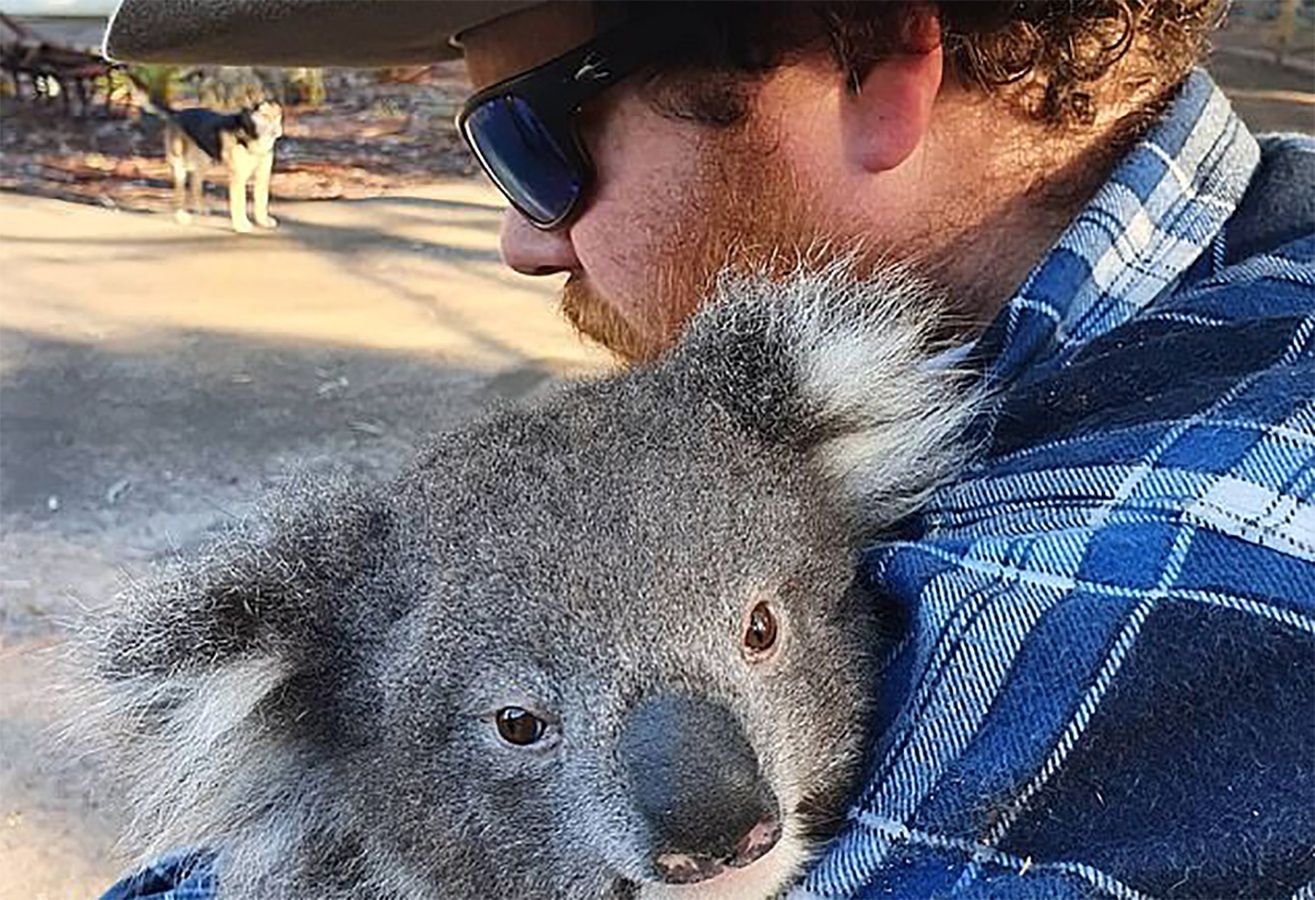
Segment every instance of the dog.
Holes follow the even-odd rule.
[[[173,179],[175,218],[181,224],[191,223],[193,214],[204,215],[204,176],[213,163],[223,164],[228,174],[229,212],[232,231],[249,234],[254,229],[247,213],[247,184],[251,183],[252,205],[256,225],[271,229],[277,227],[277,221],[269,212],[269,191],[275,156],[275,145],[283,133],[282,107],[274,101],[263,100],[234,114],[224,114],[203,108],[174,109],[155,101],[143,106],[165,119],[164,142],[165,157]]]
[[[730,275],[676,347],[654,364],[570,387],[531,406],[496,411],[463,430],[436,438],[391,482],[371,485],[308,476],[201,556],[129,591],[91,630],[98,680],[109,698],[99,720],[115,739],[137,830],[150,854],[182,845],[216,852],[222,898],[770,898],[786,888],[839,823],[860,769],[879,659],[891,631],[877,596],[855,576],[858,550],[921,504],[969,455],[965,429],[979,403],[963,375],[928,365],[936,293],[899,268],[856,283],[835,266],[787,279]]]

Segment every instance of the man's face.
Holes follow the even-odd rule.
[[[763,152],[769,143],[752,117],[742,125],[721,129],[661,114],[644,95],[640,77],[631,79],[594,101],[580,115],[578,128],[596,171],[583,208],[568,227],[547,233],[536,229],[514,210],[507,213],[501,234],[504,260],[522,274],[569,273],[563,293],[563,310],[576,327],[628,359],[651,358],[667,346],[706,293],[713,276],[722,266],[803,242],[805,220],[788,187],[795,183],[776,153]],[[463,38],[469,74],[476,90],[503,80],[556,56],[594,36],[589,3],[548,4],[474,30]]]

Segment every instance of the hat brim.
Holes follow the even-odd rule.
[[[187,64],[375,67],[426,63],[457,57],[461,53],[451,40],[461,32],[513,12],[540,4],[544,0],[121,0],[107,27],[103,51],[106,57],[118,61]]]

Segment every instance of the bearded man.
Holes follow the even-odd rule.
[[[977,370],[997,401],[980,424],[986,452],[958,481],[938,491],[897,540],[872,551],[865,572],[903,618],[905,634],[884,669],[866,784],[798,890],[814,896],[1113,897],[1315,897],[1315,142],[1295,136],[1252,137],[1208,75],[1195,67],[1223,10],[1211,0],[1078,0],[1062,3],[627,3],[125,0],[107,36],[110,56],[153,61],[365,66],[422,63],[463,52],[474,91],[459,120],[463,135],[511,205],[501,232],[505,262],[526,275],[568,274],[562,308],[576,326],[629,360],[649,360],[671,344],[721,268],[818,261],[853,253],[857,271],[888,257],[911,260],[955,298],[943,326],[957,364]],[[210,883],[203,865],[173,880]]]

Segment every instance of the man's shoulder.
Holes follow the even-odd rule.
[[[1310,239],[1315,238],[1315,137],[1295,134],[1276,134],[1259,137],[1261,160],[1237,211],[1226,226],[1226,263],[1236,264],[1286,247],[1310,261],[1315,252]]]
[[[814,884],[874,885],[903,896],[1291,896],[1311,883],[1315,784],[1310,730],[1291,726],[1310,719],[1315,670],[1315,202],[1315,158],[1307,138],[1262,139],[1260,165],[1231,192],[1202,188],[1241,168],[1236,155],[1151,153],[1153,204],[1116,183],[1060,244],[977,346],[996,391],[986,449],[958,480],[937,491],[906,533],[873,549],[868,572],[908,627],[883,669],[879,758],[842,841],[812,876]],[[1215,148],[1241,125],[1222,115],[1199,143]]]
[[[1117,585],[1160,577],[1171,560],[1169,535],[1202,531],[1198,544],[1229,558],[1237,574],[1290,564],[1315,565],[1315,405],[1315,140],[1297,135],[1262,138],[1262,160],[1235,214],[1189,269],[1155,299],[1119,325],[1025,373],[1000,394],[988,450],[964,478],[935,497],[922,524],[933,541],[967,542],[982,550],[1001,538],[1072,547],[1072,569]],[[1122,548],[1115,554],[1101,554],[1104,542]]]
[[[1000,460],[1088,436],[1107,446],[1115,432],[1175,433],[1228,412],[1258,426],[1283,422],[1312,401],[1315,378],[1309,377],[1315,358],[1311,331],[1315,324],[1315,138],[1281,134],[1261,139],[1262,160],[1236,212],[1186,272],[1157,298],[1122,323],[1018,379],[1004,394],[990,457]],[[1216,459],[1202,448],[1196,460],[1202,465],[1215,466]],[[1140,444],[1128,436],[1128,451]]]

